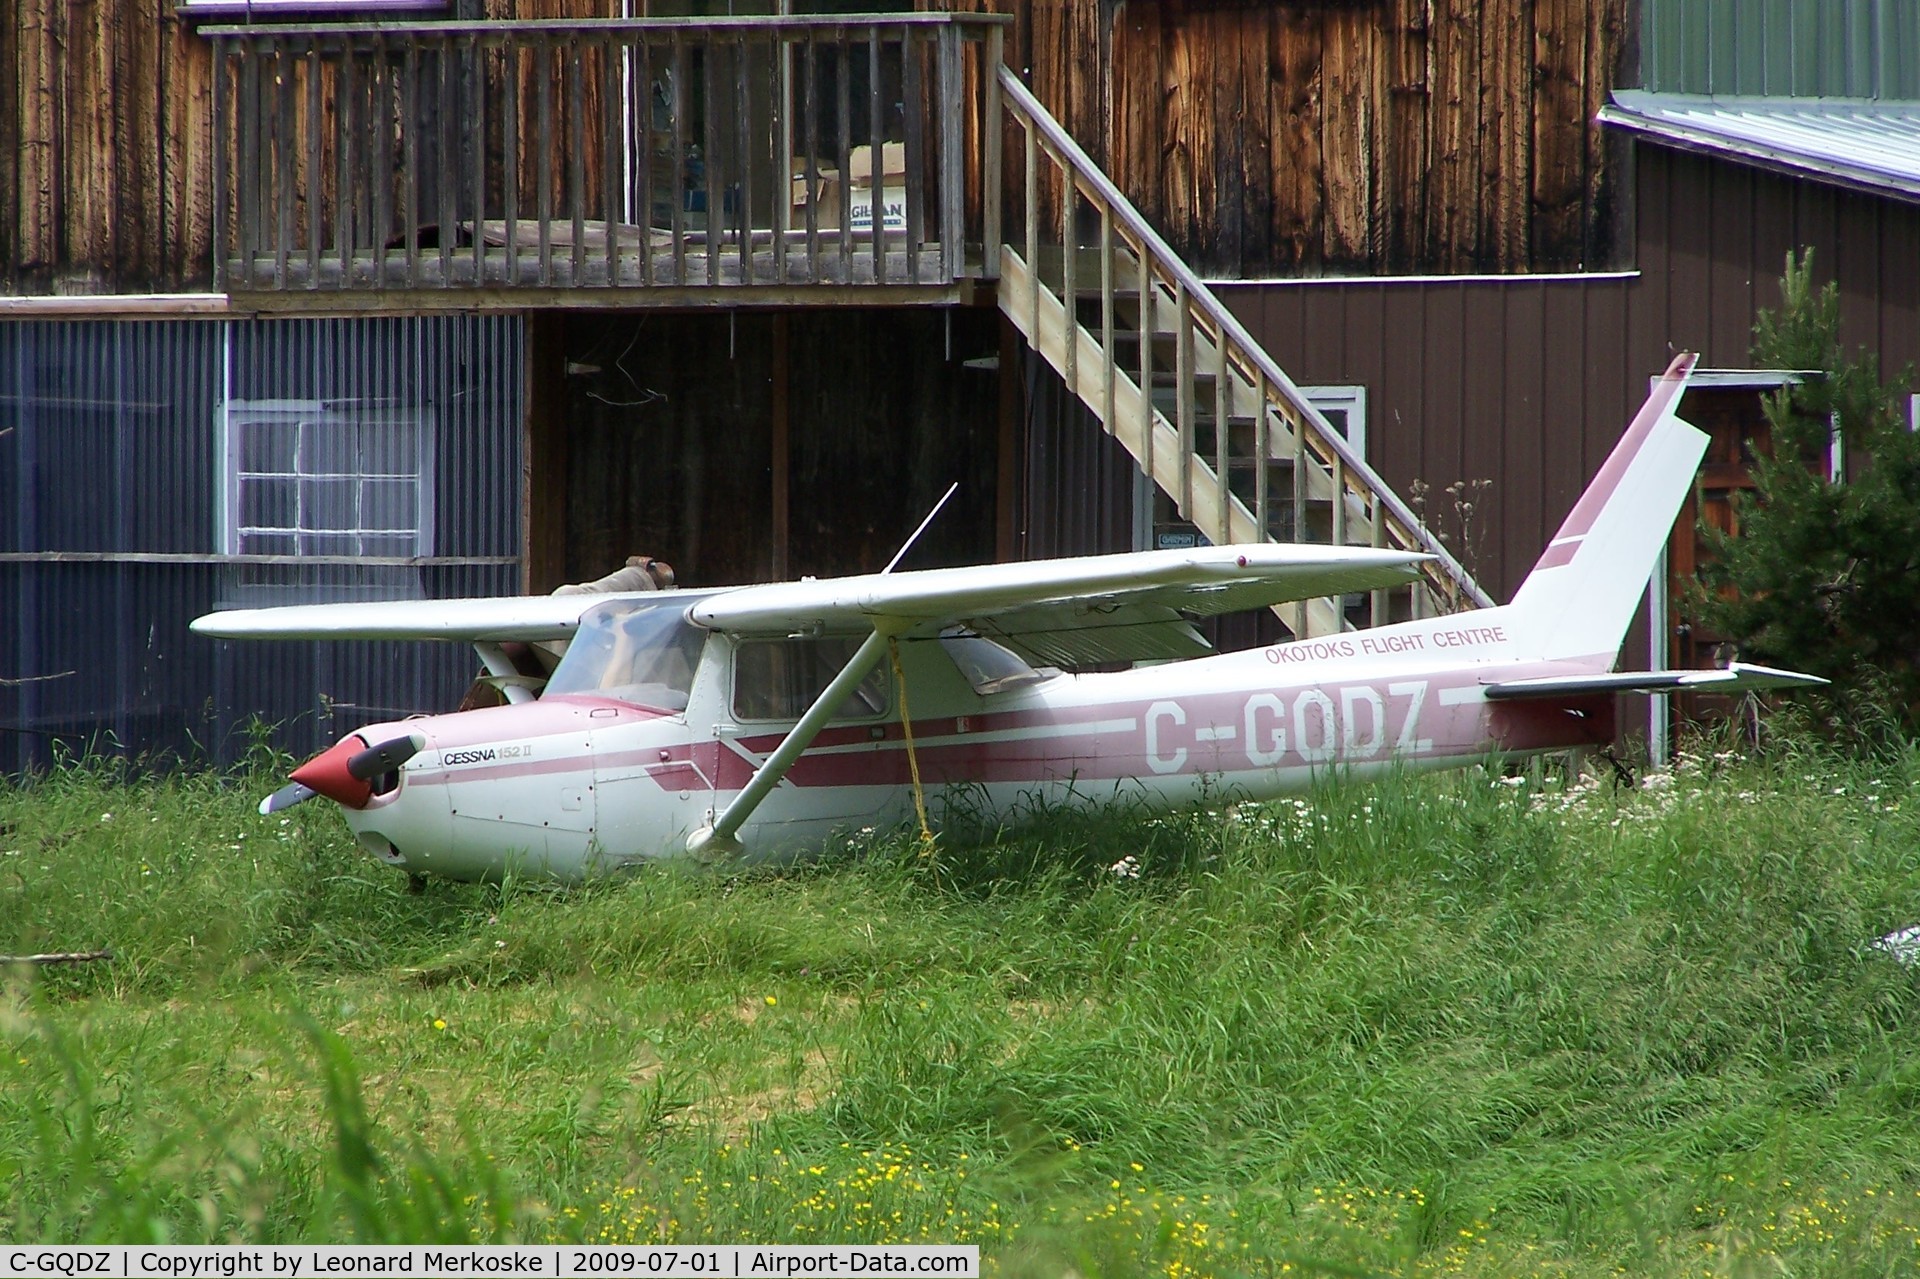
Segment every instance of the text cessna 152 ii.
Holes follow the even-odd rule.
[[[509,705],[366,726],[293,772],[293,783],[261,804],[263,813],[318,794],[336,802],[364,849],[396,868],[466,879],[530,872],[565,879],[678,854],[790,856],[821,848],[834,832],[909,818],[914,767],[928,788],[962,787],[991,809],[1113,791],[1161,808],[1226,793],[1258,798],[1306,788],[1318,774],[1432,768],[1612,741],[1615,691],[1729,690],[1821,683],[1814,677],[1737,664],[1723,671],[1612,673],[1617,650],[1706,445],[1706,436],[1674,415],[1693,357],[1677,358],[1508,605],[1214,657],[1186,618],[1409,581],[1423,556],[1369,548],[1266,544],[1137,553],[707,590],[308,606],[215,613],[193,623],[200,634],[230,638],[439,639],[471,641],[510,699]],[[570,640],[537,699],[509,662],[503,645]],[[1074,676],[1052,667],[1119,657],[1191,660]]]

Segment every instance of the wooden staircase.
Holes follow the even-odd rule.
[[[1007,167],[1012,233],[1000,236],[1001,209],[988,209],[987,244],[999,243],[999,306],[1198,533],[1214,544],[1270,540],[1401,548],[1435,555],[1412,585],[1353,599],[1317,599],[1275,609],[1296,638],[1320,637],[1373,624],[1492,605],[1472,577],[1371,469],[1014,75],[1002,65],[990,90],[1024,141],[1023,165]],[[997,167],[1001,130],[993,126],[986,137],[989,167]]]

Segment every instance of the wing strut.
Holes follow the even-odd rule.
[[[771,792],[859,683],[883,660],[892,628],[878,625],[839,673],[829,684],[713,823],[694,832],[687,841],[688,851],[705,856],[731,856],[745,851],[736,833],[762,801]]]

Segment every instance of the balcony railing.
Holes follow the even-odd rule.
[[[998,95],[1005,18],[962,13],[856,17],[212,27],[217,277],[230,293],[410,291],[469,303],[496,292],[504,302],[536,290],[601,291],[606,300],[725,298],[710,289],[754,289],[773,301],[822,286],[951,294],[966,277],[995,273],[1000,214]]]

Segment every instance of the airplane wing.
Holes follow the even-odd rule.
[[[1271,544],[1124,554],[817,580],[719,590],[336,603],[216,612],[193,621],[194,633],[228,639],[443,640],[482,642],[570,639],[584,610],[610,600],[636,597],[663,604],[676,595],[689,601],[692,621],[711,629],[754,634],[790,634],[800,630],[863,631],[888,618],[910,633],[931,635],[950,625],[970,626],[1044,664],[1197,656],[1209,649],[1181,614],[1211,614],[1398,584],[1412,579],[1423,555],[1388,550]]]
[[[1183,614],[1212,614],[1397,585],[1413,579],[1426,555],[1390,550],[1293,544],[1253,544],[1083,557],[756,586],[711,595],[690,609],[691,620],[712,629],[747,634],[787,634],[806,629],[858,632],[883,623],[898,633],[923,636],[957,624],[1001,641],[1033,660],[1051,664],[1199,655],[1209,650]]]
[[[227,611],[208,614],[194,620],[190,627],[196,634],[227,639],[290,639],[377,640],[438,639],[478,642],[558,640],[571,638],[584,611],[612,599],[637,598],[660,601],[667,592],[335,603]]]
[[[1487,700],[1563,697],[1621,692],[1636,693],[1694,692],[1724,694],[1826,685],[1829,681],[1821,677],[1754,664],[1734,662],[1724,669],[1617,672],[1533,678],[1488,684],[1484,690]]]

